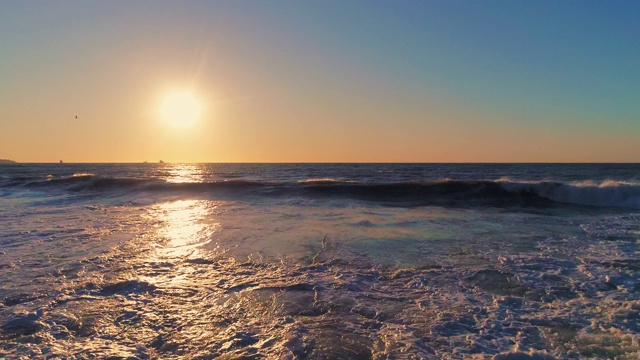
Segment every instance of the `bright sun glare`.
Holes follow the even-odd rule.
[[[173,125],[177,125],[181,126],[193,124],[199,120],[201,113],[201,105],[200,103],[193,94],[187,91],[177,91],[167,95],[163,100],[160,111],[164,120]]]

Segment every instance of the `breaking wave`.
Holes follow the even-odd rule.
[[[315,198],[342,198],[378,202],[394,206],[529,206],[542,206],[562,204],[602,207],[617,207],[633,209],[640,209],[640,183],[613,181],[596,182],[588,181],[569,183],[538,181],[514,181],[505,178],[497,180],[461,180],[445,179],[433,181],[417,181],[384,183],[348,181],[329,178],[320,178],[287,182],[276,182],[236,180],[188,183],[175,183],[153,178],[100,177],[92,174],[84,173],[65,177],[17,177],[0,179],[0,188],[8,188],[17,187],[31,189],[56,190],[74,193],[96,193],[167,192],[172,194],[189,193],[202,193],[211,195],[222,194],[274,196],[278,197],[295,196]]]
[[[598,183],[591,181],[583,181],[568,184],[552,182],[526,183],[527,182],[501,182],[502,186],[509,191],[514,192],[531,192],[542,198],[548,199],[553,201],[559,203],[605,207],[619,207],[636,209],[640,209],[640,184],[631,182],[613,181],[606,181]]]

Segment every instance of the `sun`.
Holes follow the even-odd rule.
[[[175,91],[166,95],[161,105],[160,112],[163,119],[169,124],[179,126],[186,126],[191,125],[197,122],[201,115],[201,104],[194,94],[188,91]]]

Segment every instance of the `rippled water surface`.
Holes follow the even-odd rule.
[[[151,358],[430,359],[494,358],[499,359],[603,358],[634,359],[640,358],[640,219],[637,165],[623,165],[257,165],[64,165],[0,166],[0,358]]]

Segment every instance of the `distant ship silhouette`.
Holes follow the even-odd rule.
[[[159,164],[164,164],[165,163],[162,159],[161,161],[160,159]]]

